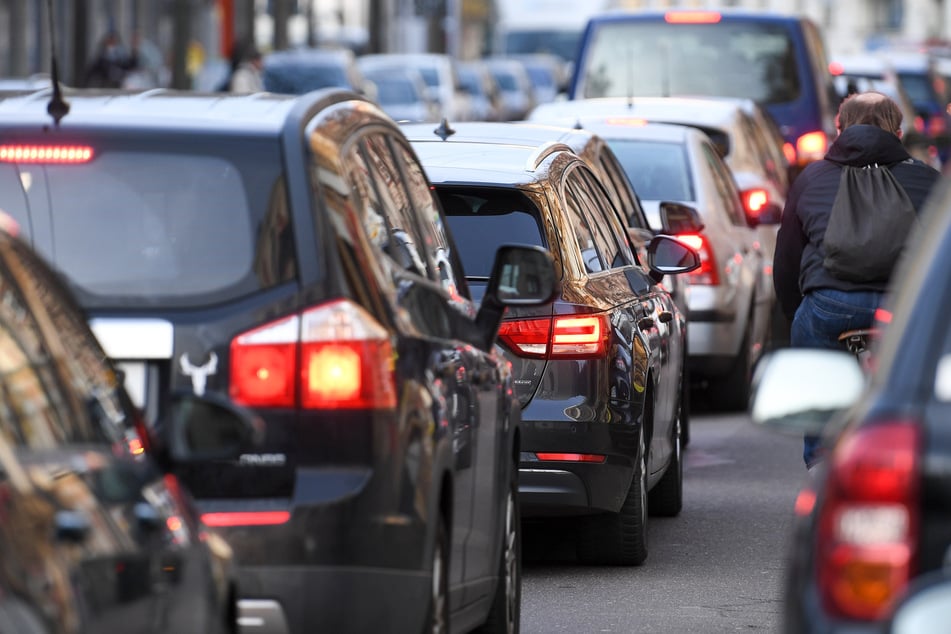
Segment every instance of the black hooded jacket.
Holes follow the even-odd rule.
[[[919,213],[939,175],[938,171],[919,161],[905,162],[910,157],[897,136],[873,125],[853,125],[843,130],[833,143],[825,158],[810,165],[797,177],[787,197],[774,255],[773,279],[778,301],[786,317],[792,320],[804,294],[814,289],[827,288],[846,291],[859,290],[885,291],[883,283],[860,284],[843,281],[830,275],[823,266],[823,239],[831,210],[839,185],[842,165],[861,166],[876,164],[889,166]]]

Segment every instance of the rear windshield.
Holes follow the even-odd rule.
[[[329,65],[303,64],[283,64],[266,67],[263,74],[263,83],[266,90],[270,92],[284,94],[303,94],[310,91],[331,87],[352,88],[344,67]]]
[[[57,268],[66,274],[86,306],[151,304],[159,301],[166,306],[204,305],[245,295],[296,277],[296,260],[280,158],[276,143],[254,143],[237,149],[224,143],[204,143],[205,148],[217,147],[220,154],[189,152],[185,143],[173,144],[179,151],[148,152],[129,147],[110,148],[106,142],[96,147],[97,154],[89,163],[64,165],[0,164],[0,182],[18,186],[0,188],[0,209],[9,211],[20,225],[22,234]]]
[[[795,102],[801,91],[793,43],[787,29],[781,25],[752,22],[723,22],[715,24],[670,24],[652,21],[633,21],[624,23],[607,23],[600,25],[594,33],[584,62],[583,97],[622,97],[702,95],[749,98],[765,104]]]
[[[641,200],[695,201],[695,196],[685,150],[682,145],[675,143],[615,139],[608,142],[617,157]]]
[[[538,211],[528,199],[518,194],[500,193],[473,194],[439,189],[438,193],[452,234],[457,237],[457,245],[467,277],[489,279],[498,247],[504,244],[520,244],[546,247],[543,232],[538,220]]]

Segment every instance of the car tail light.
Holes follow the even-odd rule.
[[[606,355],[609,335],[609,323],[606,314],[594,315],[565,315],[552,318],[539,318],[503,321],[499,331],[499,340],[520,357],[543,358],[576,359],[601,357]]]
[[[227,527],[250,526],[277,525],[287,523],[290,519],[290,513],[285,511],[252,511],[250,512],[228,512],[206,513],[201,516],[202,522],[209,527]]]
[[[925,132],[925,122],[923,117],[919,115],[915,117],[914,122],[914,128],[916,132],[923,133]]]
[[[304,409],[389,409],[396,405],[393,351],[386,331],[362,308],[348,300],[338,300],[271,323],[239,335],[231,342],[230,395],[239,404],[257,407],[295,407],[299,398]]]
[[[796,151],[798,163],[803,165],[823,158],[828,150],[828,140],[826,134],[821,131],[814,131],[801,135],[796,142]]]
[[[830,74],[834,76],[838,76],[844,74],[844,69],[843,65],[839,62],[834,61],[829,63],[828,68]]]
[[[91,161],[94,153],[92,148],[88,146],[38,145],[0,145],[0,162],[21,163],[83,163]]]
[[[785,142],[782,149],[787,163],[791,165],[795,164],[796,160],[796,151],[794,145],[788,142]]]
[[[944,134],[946,130],[946,124],[943,112],[930,116],[928,127],[928,134],[934,137]]]
[[[714,11],[670,11],[665,14],[665,21],[668,23],[709,23],[719,23],[721,20],[721,13]]]
[[[860,620],[876,620],[885,617],[913,575],[913,563],[917,548],[918,511],[919,505],[918,468],[919,426],[909,421],[895,421],[866,426],[843,436],[832,453],[824,503],[819,509],[817,547],[817,572],[820,591],[827,610],[836,616]]]
[[[606,460],[606,456],[602,454],[589,454],[567,453],[536,453],[536,457],[542,461],[582,462],[599,463],[604,463]]]
[[[683,234],[675,236],[679,239],[695,250],[700,256],[700,267],[687,274],[690,284],[707,285],[719,285],[719,277],[715,257],[708,239],[701,234]]]
[[[763,208],[768,202],[769,198],[766,190],[757,188],[741,191],[741,196],[744,207],[748,216],[752,218],[757,218]]]

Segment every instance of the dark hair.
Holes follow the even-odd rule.
[[[901,110],[895,102],[885,94],[873,91],[848,96],[840,105],[837,117],[837,125],[840,131],[852,125],[860,124],[873,125],[890,132],[898,134],[900,130],[903,117]]]
[[[252,41],[236,41],[232,47],[230,62],[232,71],[236,70],[243,62],[261,58],[261,53]]]

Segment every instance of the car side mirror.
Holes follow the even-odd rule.
[[[161,428],[169,459],[174,464],[183,464],[234,459],[260,441],[264,433],[264,424],[262,419],[252,412],[234,403],[228,398],[209,393],[200,396],[193,393],[178,393],[171,396]]]
[[[659,208],[662,226],[664,233],[675,235],[687,233],[696,233],[703,230],[704,225],[696,209],[687,205],[668,201],[664,201],[659,204]]]
[[[494,265],[476,318],[476,322],[482,333],[487,349],[493,344],[506,307],[511,306],[534,306],[549,303],[558,295],[560,285],[556,277],[554,262],[549,252],[541,247],[521,245],[503,245],[497,250]]]
[[[701,263],[699,254],[693,248],[673,237],[665,235],[658,235],[653,237],[647,245],[647,255],[650,274],[655,283],[660,282],[664,275],[685,273],[694,270],[699,267]]]

